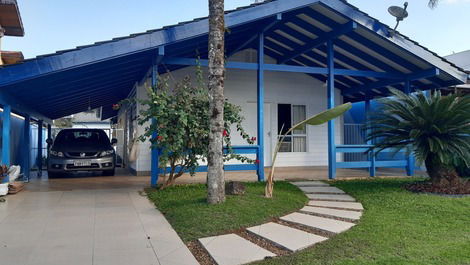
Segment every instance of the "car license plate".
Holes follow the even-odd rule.
[[[91,166],[91,161],[86,161],[87,160],[83,161],[74,161],[74,166],[78,167],[82,167]]]

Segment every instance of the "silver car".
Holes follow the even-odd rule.
[[[48,138],[47,143],[51,146],[49,151],[48,168],[48,174],[50,178],[59,177],[69,172],[84,171],[102,171],[105,176],[113,176],[115,173],[115,165],[116,157],[113,145],[117,143],[116,139],[110,140],[104,131],[99,129],[64,129],[58,133],[54,141]]]

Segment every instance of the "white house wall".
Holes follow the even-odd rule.
[[[283,104],[306,105],[307,117],[323,111],[327,108],[327,89],[325,84],[305,74],[280,72],[265,72],[265,102],[270,112],[271,129],[265,128],[266,134],[270,133],[271,150],[273,150],[276,143],[277,127],[277,104]],[[248,120],[244,122],[244,127],[249,134],[256,137],[257,126],[256,119],[256,92],[257,86],[256,71],[228,69],[225,84],[225,94],[229,101],[242,107],[242,114]],[[326,166],[328,162],[327,149],[328,144],[327,131],[327,125],[321,126],[308,126],[307,135],[307,153],[280,153],[277,162],[277,166]],[[138,158],[135,165],[131,164],[132,169],[142,174],[149,173],[151,161],[150,143],[139,143]],[[188,75],[194,76],[195,67],[188,67],[171,73],[170,80],[179,80]],[[341,144],[343,137],[343,118],[336,120],[336,144]],[[252,52],[243,52],[230,59],[240,61],[252,57]],[[143,99],[146,95],[145,83],[137,86],[137,96]],[[233,145],[246,145],[238,135],[232,135]],[[336,89],[336,104],[342,104],[342,97],[340,91]],[[138,133],[143,133],[145,125],[138,128]],[[341,156],[337,155],[338,161],[341,160]]]

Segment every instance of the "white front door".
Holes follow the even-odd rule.
[[[272,162],[272,144],[271,121],[271,103],[264,103],[264,154],[265,166],[271,166]],[[257,137],[257,104],[250,101],[247,105],[247,110],[242,111],[246,120],[243,123],[245,129],[250,136]]]

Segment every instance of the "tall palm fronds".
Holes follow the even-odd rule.
[[[372,115],[367,125],[369,133],[368,140],[374,140],[379,151],[389,148],[401,149],[408,148],[416,157],[418,161],[425,162],[429,175],[433,180],[437,180],[450,174],[454,174],[456,165],[463,162],[466,166],[470,166],[470,96],[451,94],[444,97],[438,90],[430,95],[420,92],[409,95],[392,88],[393,97],[380,99],[380,110]]]

